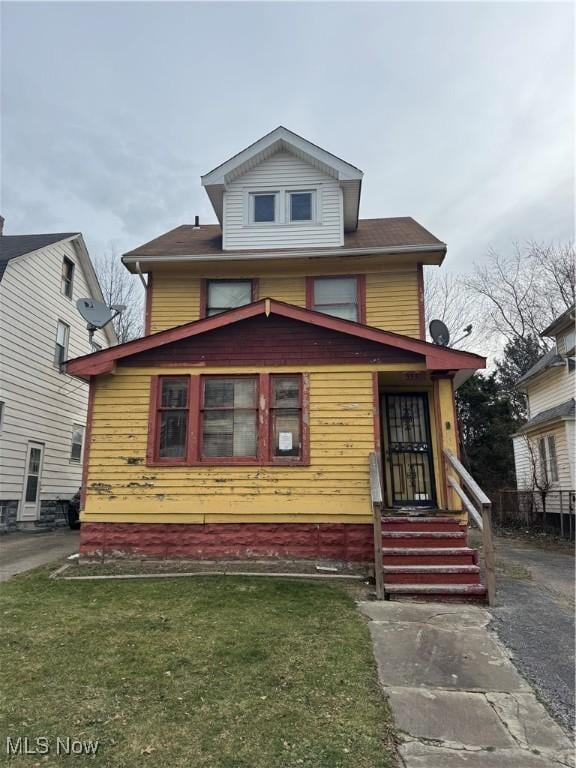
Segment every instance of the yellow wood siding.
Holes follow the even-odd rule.
[[[370,522],[368,455],[374,448],[374,417],[372,373],[370,367],[326,367],[307,368],[310,372],[310,467],[215,466],[197,467],[145,467],[148,426],[150,375],[175,370],[119,368],[115,374],[99,378],[95,384],[94,403],[85,510],[82,519],[86,521],[143,522]],[[241,368],[243,374],[258,369]],[[222,369],[202,372],[222,373]]]
[[[306,306],[306,275],[366,274],[366,323],[372,326],[414,337],[419,337],[418,269],[415,261],[404,266],[394,263],[383,267],[376,264],[373,257],[359,257],[354,259],[324,260],[315,262],[274,264],[248,263],[201,265],[183,265],[178,269],[154,271],[151,316],[151,331],[154,332],[199,319],[200,309],[201,277],[207,274],[210,278],[241,277],[258,279],[258,298],[268,297],[299,306]]]
[[[416,267],[412,270],[400,271],[390,270],[366,274],[366,323],[371,326],[418,338],[420,334],[418,292],[418,280]]]
[[[155,272],[153,276],[153,295],[150,332],[152,333],[199,319],[200,315],[200,278],[186,270],[175,272]]]

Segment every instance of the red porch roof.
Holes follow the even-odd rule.
[[[254,303],[213,316],[156,333],[142,338],[65,362],[66,373],[83,378],[111,372],[117,361],[169,344],[213,331],[254,317],[275,315],[344,334],[422,356],[428,370],[475,370],[485,367],[485,358],[468,352],[454,350],[402,335],[341,319],[271,299],[266,298]]]

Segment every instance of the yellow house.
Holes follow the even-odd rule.
[[[375,451],[382,460],[386,508],[384,538],[390,581],[406,589],[410,568],[432,583],[451,584],[481,596],[477,564],[448,488],[442,449],[458,450],[453,388],[484,364],[483,358],[425,341],[422,266],[442,264],[447,246],[411,218],[358,220],[362,171],[281,126],[201,178],[219,223],[183,225],[122,256],[130,272],[147,275],[146,335],[141,339],[68,362],[67,371],[90,382],[90,427],[86,445],[81,550],[84,556],[120,553],[169,558],[280,558],[369,563],[373,558],[369,455]]]

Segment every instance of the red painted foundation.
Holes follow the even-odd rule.
[[[122,556],[181,559],[211,560],[221,558],[254,559],[292,559],[331,560],[343,562],[371,562],[373,558],[373,532],[371,524],[304,524],[280,523],[204,524],[82,523],[80,538],[80,554],[85,557],[115,557]]]

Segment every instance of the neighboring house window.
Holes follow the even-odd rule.
[[[307,398],[304,383],[306,374],[260,374],[244,376],[157,376],[152,379],[151,392],[149,440],[147,458],[148,464],[230,464],[241,463],[271,465],[276,464],[306,464],[308,460]]]
[[[278,193],[274,192],[268,193],[252,193],[250,196],[250,221],[253,223],[273,223],[277,221],[278,205]]]
[[[204,377],[203,381],[201,430],[202,434],[202,445],[201,454],[202,458],[215,457],[257,457],[257,376],[232,378],[224,377]]]
[[[314,192],[310,191],[288,192],[288,204],[289,221],[294,222],[311,222],[314,218]]]
[[[57,327],[55,355],[55,364],[58,366],[62,365],[66,360],[68,355],[69,331],[69,326],[65,323],[58,320]]]
[[[212,316],[228,310],[249,304],[253,301],[254,284],[252,280],[243,279],[239,280],[207,280],[206,285],[206,316]]]
[[[4,401],[0,401],[0,432],[2,431],[4,422],[5,405]]]
[[[29,453],[27,478],[26,482],[25,501],[27,503],[32,503],[36,502],[38,498],[40,474],[42,455],[42,449],[40,448],[31,447]]]
[[[70,461],[75,462],[80,462],[82,458],[85,428],[83,425],[82,425],[73,424],[71,446]]]
[[[349,276],[347,277],[317,277],[308,279],[307,302],[308,308],[313,310],[344,319],[359,322],[364,322],[364,283],[362,277]]]
[[[75,266],[73,261],[66,257],[63,257],[62,267],[61,290],[62,294],[70,298],[72,297],[74,272]]]
[[[158,433],[157,440],[157,456],[159,460],[185,460],[187,453],[189,402],[189,377],[164,377],[160,378],[160,386],[157,416]]]
[[[538,443],[538,448],[541,472],[544,480],[551,482],[556,482],[559,478],[557,458],[555,436],[551,436],[539,438]]]

